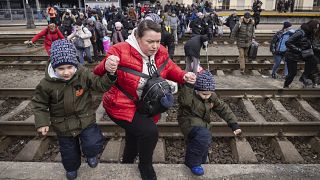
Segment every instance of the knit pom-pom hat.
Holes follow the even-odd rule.
[[[215,81],[213,76],[210,72],[206,70],[207,71],[200,72],[197,76],[196,83],[195,81],[194,89],[200,91],[214,91],[215,89]]]
[[[76,67],[78,66],[78,61],[76,55],[76,50],[73,44],[69,41],[65,39],[61,39],[63,40],[57,40],[53,42],[51,47],[50,54],[50,62],[52,66],[53,70],[54,69],[62,65],[70,64]]]

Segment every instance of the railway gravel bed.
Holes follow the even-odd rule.
[[[21,98],[5,98],[7,99],[2,99],[6,101],[4,102],[0,105],[1,108],[0,109],[0,116],[4,116],[2,115],[6,114],[11,111],[17,106],[21,103]]]
[[[47,151],[38,159],[34,159],[34,161],[45,162],[54,162],[56,157],[58,154],[60,150],[59,151],[59,147],[57,139],[51,139],[51,140],[48,147]]]
[[[280,117],[279,113],[276,111],[270,103],[268,99],[251,99],[251,100],[255,107],[258,111],[266,120],[266,121],[271,122],[286,122],[288,121]]]
[[[308,98],[304,98],[306,101],[307,99],[307,101],[312,107],[313,108],[317,111],[320,112],[320,99]]]
[[[270,138],[258,137],[248,137],[247,140],[250,144],[255,154],[259,164],[275,164],[282,163],[280,155],[275,154],[272,147],[271,148]]]
[[[238,119],[238,122],[253,122],[255,121],[251,119],[245,111],[243,106],[239,104],[241,100],[240,98],[222,98],[223,101],[227,103],[235,115]]]
[[[309,137],[289,137],[288,139],[293,143],[295,147],[303,158],[304,159],[304,163],[313,164],[320,164],[320,153],[315,152],[311,149],[311,145],[307,142],[311,141]]]
[[[287,110],[300,121],[317,121],[314,117],[303,109],[299,107],[298,108],[298,103],[295,99],[291,98],[287,99],[280,99],[280,101]]]
[[[30,104],[18,114],[14,116],[7,120],[10,121],[23,121],[27,119],[29,117],[33,115],[32,108],[31,110],[31,106]]]
[[[182,139],[177,139],[173,138],[169,139],[169,138],[165,140],[166,155],[165,159],[167,164],[168,163],[175,164],[179,164],[184,163],[185,154],[185,150],[186,146],[185,145],[185,141]]]
[[[232,155],[230,144],[230,142],[231,138],[214,138],[216,137],[212,138],[212,143],[208,153],[209,159],[209,163],[212,164],[233,164],[238,163]]]
[[[6,149],[2,152],[0,152],[0,161],[12,161],[20,151],[32,138],[33,137],[14,137],[14,138]]]

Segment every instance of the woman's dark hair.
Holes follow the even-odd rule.
[[[78,26],[81,26],[82,24],[82,20],[78,19],[75,24]]]
[[[310,20],[309,22],[305,23],[304,22],[301,26],[301,29],[305,31],[307,33],[305,34],[313,35],[315,28],[316,30],[319,26],[319,21],[317,20]]]
[[[139,23],[137,30],[135,31],[135,35],[140,38],[143,37],[145,32],[148,31],[154,31],[160,33],[161,33],[161,27],[160,25],[156,23],[151,20],[143,20],[143,21]]]

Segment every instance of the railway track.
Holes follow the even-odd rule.
[[[238,138],[233,138],[233,134],[224,122],[212,122],[213,145],[208,156],[210,163],[266,163],[266,161],[270,163],[313,163],[320,164],[320,158],[319,153],[320,147],[320,117],[318,105],[320,94],[313,90],[307,89],[301,90],[272,90],[268,89],[260,90],[234,90],[218,89],[217,92],[229,105],[234,110],[235,105],[238,109],[242,109],[246,114],[245,120],[239,118],[239,124],[244,133],[242,137]],[[14,96],[19,98],[13,107],[6,113],[2,113],[0,117],[0,153],[5,150],[9,151],[14,146],[21,146],[15,153],[11,154],[10,158],[5,156],[3,160],[18,161],[62,161],[59,152],[54,132],[50,132],[47,137],[41,137],[36,134],[34,127],[34,116],[31,114],[22,118],[18,118],[20,114],[26,113],[25,110],[29,106],[32,89],[16,90],[16,93],[10,94],[14,89],[0,89],[0,97],[7,95],[5,100],[0,100],[0,107],[8,106],[8,102],[13,101],[9,97]],[[182,163],[185,146],[180,130],[176,121],[172,120],[172,111],[168,111],[169,115],[165,118],[160,120],[158,124],[160,138],[155,151],[154,162],[165,163]],[[100,157],[101,162],[120,162],[123,149],[124,139],[124,130],[118,126],[107,118],[105,114],[101,103],[98,101],[96,110],[97,122],[107,140],[104,150]],[[259,106],[267,104],[272,111],[266,110],[267,114],[262,112]],[[284,121],[270,120],[270,114],[286,120]],[[296,109],[290,109],[290,104],[296,104]],[[305,121],[305,116],[309,116],[310,120]],[[219,151],[221,147],[225,151]],[[268,152],[263,155],[260,152]],[[237,105],[232,103],[237,101]],[[51,157],[47,157],[49,153]],[[237,112],[234,113],[238,116]]]
[[[29,33],[31,34],[1,34],[0,37],[0,43],[6,44],[8,43],[12,43],[16,44],[19,43],[23,43],[24,41],[32,39],[35,34],[33,33]],[[274,33],[256,33],[256,41],[260,43],[266,42],[270,42]],[[214,41],[219,42],[229,41],[230,40],[229,35],[229,33],[225,33],[222,37],[215,38]],[[182,37],[182,41],[185,41],[190,38],[190,34],[187,34],[183,39]],[[42,39],[38,40],[41,41],[41,40]]]
[[[27,70],[41,70],[45,69],[47,60],[48,61],[49,56],[42,56],[26,55],[22,56],[10,55],[0,55],[0,68],[2,69],[9,68]],[[237,62],[238,55],[210,55],[208,59],[209,59],[209,66],[211,70],[236,70],[240,68],[240,66]],[[246,70],[271,70],[273,65],[271,62],[272,60],[272,56],[258,56],[255,60],[246,64]],[[185,68],[185,56],[181,55],[175,55],[174,60],[181,68]],[[206,60],[206,56],[201,56],[200,59],[201,64],[203,67],[207,67]],[[86,63],[85,66],[92,68],[96,66],[96,62],[91,64]],[[297,68],[300,70],[304,69],[304,63],[299,63]],[[284,64],[280,64],[280,69],[284,69]],[[102,60],[105,56],[100,56],[98,60]]]

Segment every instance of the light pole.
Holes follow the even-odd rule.
[[[28,0],[26,0],[26,11],[27,25],[27,29],[32,29],[36,28],[35,24],[34,23],[33,13],[31,8],[28,2]]]

